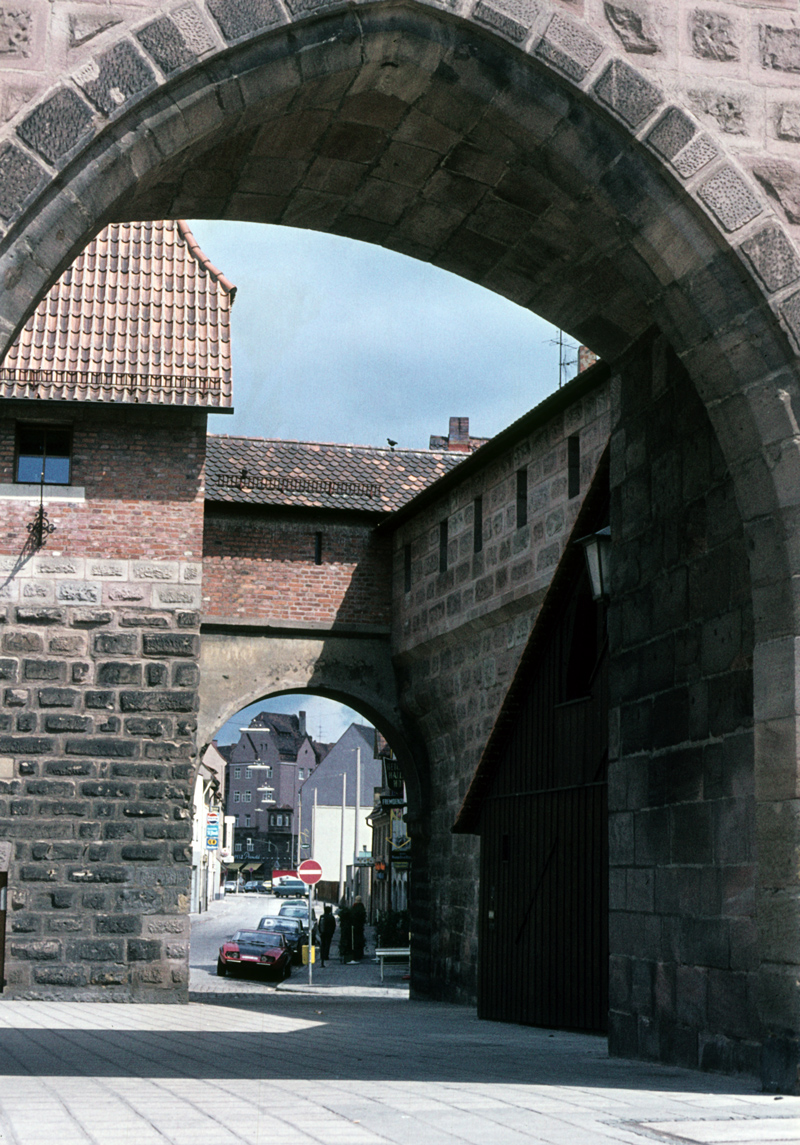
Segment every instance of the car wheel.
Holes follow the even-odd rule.
[[[219,976],[225,976],[227,972],[227,968],[224,962],[220,959],[218,959],[216,973]]]

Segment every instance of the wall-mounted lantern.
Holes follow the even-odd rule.
[[[583,545],[594,601],[599,601],[608,596],[609,590],[610,560],[611,532],[610,527],[606,527],[594,533],[581,538],[576,543]]]

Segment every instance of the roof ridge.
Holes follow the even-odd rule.
[[[233,304],[238,288],[216,267],[202,250],[185,219],[175,219],[179,235],[183,238],[190,253],[198,264],[210,274],[231,297],[231,304]]]
[[[239,434],[207,434],[207,440],[212,441],[216,439],[227,441],[246,441],[263,443],[304,445],[361,450],[380,451],[388,454],[411,453],[427,456],[444,457],[457,456],[459,460],[463,460],[464,454],[444,449],[438,450],[408,447],[400,447],[396,448],[363,444],[296,439],[292,439],[261,437]]]

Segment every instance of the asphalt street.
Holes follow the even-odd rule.
[[[227,993],[228,979],[213,979],[218,988],[185,1005],[115,1005],[103,1003],[0,1001],[0,1144],[8,1145],[198,1145],[482,1145],[644,1145],[653,1141],[687,1145],[777,1145],[800,1140],[800,1098],[760,1094],[756,1079],[702,1074],[666,1066],[608,1058],[605,1039],[478,1020],[472,1008],[408,999],[400,972],[385,996],[372,995],[378,966],[368,960],[355,967],[331,965],[342,986],[319,973],[311,990],[294,978],[277,989],[254,981],[244,993]],[[260,901],[234,903],[229,900],[194,922],[194,977],[201,982],[220,932],[229,933],[230,923],[259,921]]]

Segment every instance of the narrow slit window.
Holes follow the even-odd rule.
[[[527,467],[517,471],[516,494],[516,524],[517,528],[521,528],[527,524],[528,518],[528,472]]]
[[[15,479],[17,483],[43,483],[54,485],[68,485],[70,481],[72,434],[70,429],[56,426],[17,425],[17,457],[15,469]]]
[[[574,435],[567,438],[568,456],[568,497],[571,499],[578,495],[580,491],[580,440],[579,435]]]
[[[411,591],[411,548],[410,544],[406,544],[403,551],[404,571],[404,592],[407,593]]]
[[[482,496],[477,496],[474,501],[473,538],[473,550],[476,554],[481,552],[483,547],[483,515]]]
[[[322,532],[317,532],[314,536],[314,562],[317,566],[322,564]]]
[[[448,565],[448,521],[446,519],[440,522],[439,533],[439,573],[446,572]]]

